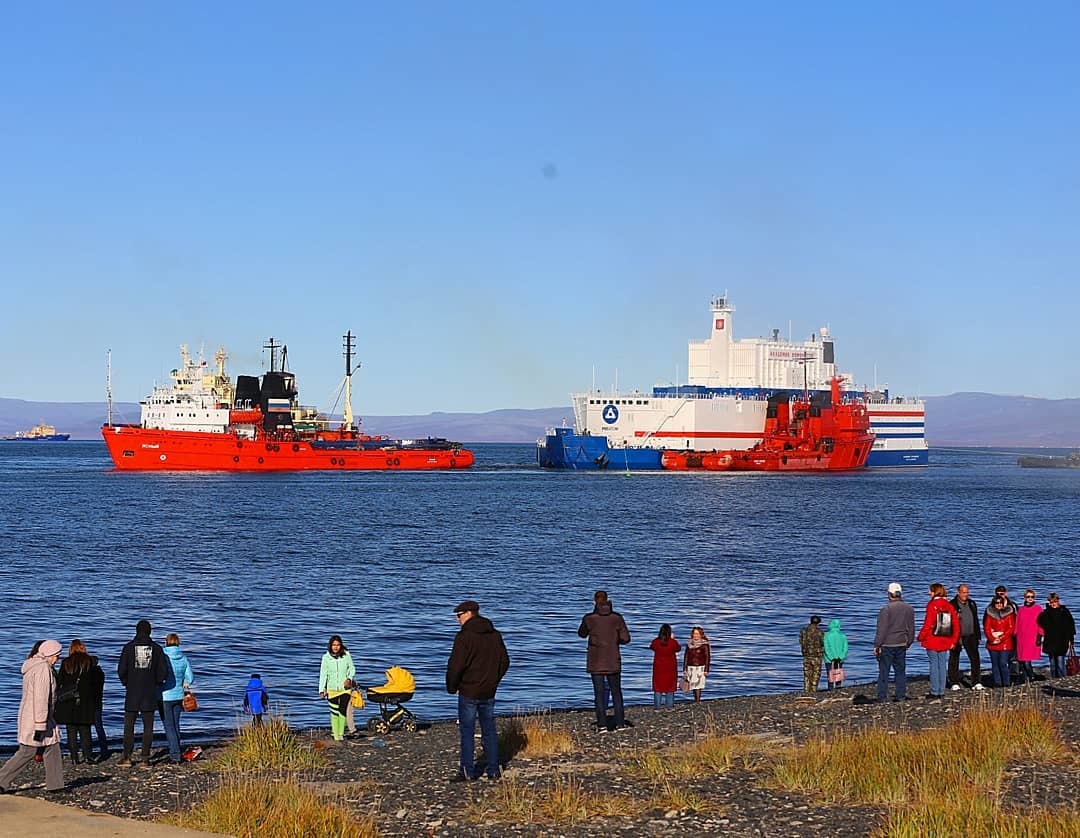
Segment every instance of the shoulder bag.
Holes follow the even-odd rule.
[[[1066,675],[1071,676],[1080,675],[1080,655],[1077,654],[1072,643],[1070,641],[1069,653],[1066,659]]]
[[[81,697],[79,691],[79,686],[82,672],[80,672],[73,683],[66,684],[59,689],[55,697],[55,703],[61,704],[66,703],[74,703],[77,707],[80,703]]]
[[[188,691],[184,693],[182,701],[182,709],[189,712],[199,709],[198,703],[194,693]]]

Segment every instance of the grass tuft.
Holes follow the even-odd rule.
[[[674,778],[688,779],[711,774],[723,773],[734,766],[749,767],[765,752],[775,751],[776,743],[745,736],[722,735],[708,734],[688,744],[662,752],[646,751],[639,753],[632,764],[636,772],[659,782]]]
[[[280,782],[247,780],[229,780],[192,810],[167,817],[165,821],[178,826],[244,838],[294,838],[298,836],[318,836],[328,838],[375,838],[379,834],[373,817],[359,817],[332,800],[326,800],[303,788],[295,781]]]
[[[316,750],[307,747],[290,729],[285,720],[279,717],[272,717],[259,726],[252,725],[241,729],[235,739],[219,752],[206,767],[212,770],[235,770],[239,771],[264,770],[293,770],[317,768],[326,765],[326,757]]]
[[[998,804],[986,798],[968,798],[966,802],[953,806],[923,806],[893,810],[883,827],[875,834],[881,838],[922,838],[929,835],[968,835],[974,830],[980,834],[1000,838],[1059,838],[1059,836],[1080,834],[1080,813],[1075,810],[1054,810],[1042,809],[1026,810],[1020,813],[1002,810]]]
[[[532,758],[552,756],[573,752],[574,742],[569,732],[562,725],[555,723],[547,713],[538,715],[514,716],[502,725],[499,734],[500,761],[506,764],[514,755]]]
[[[545,788],[537,788],[517,780],[506,778],[481,799],[470,804],[465,815],[474,821],[513,824],[573,825],[598,817],[626,817],[638,814],[646,809],[646,804],[627,797],[586,792],[581,783],[571,775],[556,775],[551,785]]]
[[[964,712],[958,721],[940,730],[895,733],[877,729],[855,734],[844,734],[832,740],[815,740],[788,750],[777,764],[773,775],[781,787],[815,795],[827,801],[906,806],[940,806],[943,801],[962,802],[978,795],[996,800],[1006,765],[1015,759],[1032,758],[1044,762],[1062,761],[1068,753],[1054,724],[1033,709]]]

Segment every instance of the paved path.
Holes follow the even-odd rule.
[[[0,795],[0,838],[54,838],[58,836],[89,836],[95,838],[114,836],[121,838],[207,838],[214,834],[148,822],[125,819],[28,797],[9,794]]]

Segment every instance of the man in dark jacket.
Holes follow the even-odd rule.
[[[594,610],[584,616],[578,630],[579,637],[588,638],[587,667],[593,683],[597,728],[602,732],[631,726],[624,718],[623,696],[621,689],[621,657],[619,646],[630,643],[630,633],[622,616],[614,611],[606,592],[601,590],[594,594]],[[605,685],[610,691],[614,714],[613,724],[609,727],[606,715]]]
[[[446,678],[447,693],[458,695],[458,715],[460,738],[460,762],[458,771],[450,782],[458,782],[476,779],[474,771],[474,736],[477,717],[480,721],[482,743],[486,760],[486,775],[489,780],[497,780],[501,774],[495,718],[495,698],[498,685],[509,668],[510,660],[501,635],[489,620],[479,615],[479,603],[468,599],[454,609],[460,624],[447,665]]]
[[[137,624],[135,638],[125,645],[121,653],[117,671],[120,680],[126,689],[125,704],[123,750],[120,766],[131,766],[134,743],[135,716],[142,715],[141,767],[148,768],[152,744],[154,715],[159,701],[159,690],[171,671],[162,647],[150,639],[152,628],[148,620],[140,620]]]
[[[966,653],[971,671],[971,687],[976,690],[984,689],[981,679],[980,644],[982,633],[980,613],[975,602],[969,597],[969,585],[959,584],[957,590],[957,594],[950,602],[959,616],[960,624],[960,636],[958,642],[950,651],[948,662],[948,683],[952,690],[959,690],[961,686],[961,678],[959,670],[960,653],[962,648]]]

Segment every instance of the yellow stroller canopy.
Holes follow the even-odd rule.
[[[413,675],[403,667],[393,666],[385,671],[386,681],[385,685],[369,688],[370,693],[413,693],[415,689],[415,680]]]

